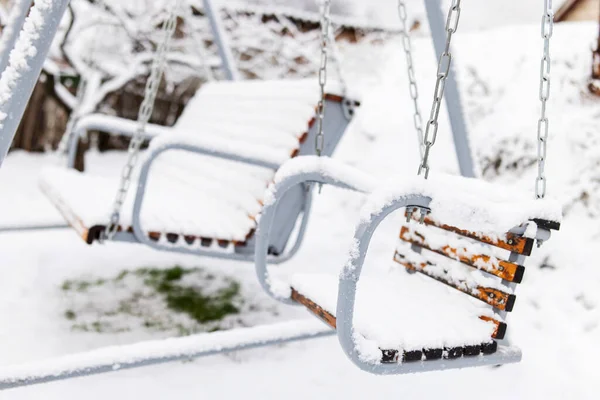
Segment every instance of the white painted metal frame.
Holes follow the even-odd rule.
[[[275,324],[219,332],[200,334],[186,337],[142,342],[130,345],[116,346],[34,362],[6,367],[0,367],[0,391],[39,384],[124,370],[177,361],[182,361],[219,354],[319,338],[334,335],[334,331],[326,325],[312,319],[286,322]],[[242,334],[248,340],[239,341]]]
[[[16,0],[10,10],[7,24],[4,28],[0,42],[0,73],[4,72],[9,62],[10,53],[14,47],[20,33],[33,1],[34,0]]]
[[[203,0],[204,8],[210,23],[212,32],[215,39],[220,57],[222,61],[222,67],[227,80],[235,81],[241,79],[240,74],[237,68],[235,60],[230,47],[227,35],[226,35],[222,20],[219,14],[219,8],[214,5],[212,0]]]
[[[477,177],[477,173],[470,146],[467,127],[463,105],[457,82],[456,76],[455,63],[451,63],[451,68],[446,79],[445,90],[444,96],[450,121],[454,144],[461,175],[465,177]],[[438,57],[445,51],[446,41],[446,15],[443,9],[443,0],[425,0],[425,4],[435,50]]]
[[[18,73],[14,74],[9,86],[13,89],[7,99],[0,103],[0,114],[5,116],[0,127],[0,167],[4,161],[24,113],[26,107],[42,69],[51,45],[70,0],[56,0],[49,2],[40,0],[36,0],[30,12],[39,12],[43,18],[39,24],[27,18],[24,25],[29,24],[30,31],[26,32],[23,26],[17,41],[30,39],[30,47],[35,48],[36,52],[28,52],[24,55],[24,59],[16,58],[10,58],[7,68],[11,68]],[[8,78],[5,70],[2,75],[2,80],[8,83]]]

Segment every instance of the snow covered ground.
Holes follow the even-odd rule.
[[[585,93],[590,63],[589,45],[597,28],[592,24],[557,26],[553,48],[554,81],[550,107],[551,135],[548,172],[550,194],[567,204],[563,229],[531,259],[509,326],[511,339],[525,350],[523,362],[517,365],[396,377],[373,377],[357,370],[342,353],[335,338],[331,338],[110,374],[0,393],[0,399],[19,399],[194,398],[333,398],[360,399],[378,397],[469,399],[473,398],[500,399],[597,399],[600,322],[600,269],[594,264],[599,232],[598,211],[599,101]],[[115,244],[88,247],[71,231],[51,231],[0,235],[0,366],[149,338],[146,331],[125,335],[75,332],[63,316],[65,300],[59,286],[67,279],[83,277],[111,277],[126,268],[196,266],[238,277],[246,289],[261,298],[251,265],[158,253],[141,247]],[[533,191],[536,127],[538,107],[537,91],[541,40],[538,25],[497,30],[481,35],[458,35],[455,55],[472,132],[472,143],[487,179],[507,182]],[[363,80],[353,74],[357,84],[370,89],[360,114],[341,144],[336,158],[377,176],[416,174],[418,156],[400,44],[395,42],[383,50],[388,58],[376,75]],[[306,241],[299,255],[282,268],[304,272],[337,271],[345,258],[362,197],[327,187],[315,203]],[[3,189],[2,213],[32,212],[51,219],[53,213],[30,188],[41,158],[17,153],[11,154],[0,172],[0,185]],[[385,222],[377,233],[368,260],[383,270],[390,265],[400,222],[399,218]],[[415,44],[422,111],[428,111],[435,70],[431,47],[424,39]],[[432,171],[457,172],[445,119],[434,151]],[[90,155],[89,166],[116,171],[122,155]],[[302,309],[281,307],[280,321],[306,315]],[[498,168],[484,168],[494,160]]]

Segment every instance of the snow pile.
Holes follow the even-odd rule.
[[[365,193],[371,192],[376,186],[373,178],[361,171],[336,161],[328,157],[306,156],[302,156],[291,160],[281,166],[275,176],[273,183],[269,186],[269,190],[266,195],[265,204],[272,204],[278,189],[278,185],[285,181],[291,177],[314,174],[326,179],[330,180],[341,187],[350,188]]]
[[[538,219],[560,222],[562,218],[562,208],[558,202],[550,200],[535,200],[529,193],[505,185],[493,184],[477,179],[446,175],[438,173],[426,180],[421,177],[409,177],[403,176],[391,179],[369,197],[361,213],[363,220],[368,220],[396,200],[409,195],[419,195],[431,198],[431,217],[436,221],[470,231],[485,234],[502,234],[532,219]]]
[[[61,376],[77,376],[79,371],[88,371],[109,372],[130,368],[136,364],[144,364],[148,365],[165,360],[184,360],[203,355],[208,355],[220,352],[227,349],[234,350],[241,348],[251,348],[267,343],[276,344],[293,340],[301,336],[318,337],[329,334],[332,330],[315,320],[302,320],[235,330],[205,334],[201,334],[180,338],[144,342],[131,345],[109,347],[89,352],[66,356],[54,359],[4,368],[0,368],[0,388],[14,386],[28,382],[45,382],[54,380]]]
[[[0,53],[3,53],[5,51],[8,44],[7,41],[14,33],[14,24],[20,15],[19,11],[23,9],[24,5],[29,6],[30,0],[19,0],[15,2],[15,6],[10,9],[10,12],[6,20],[2,20],[3,26],[2,35],[0,39]]]

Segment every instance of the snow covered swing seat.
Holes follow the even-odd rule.
[[[155,248],[201,254],[206,251],[217,252],[225,257],[247,259],[254,251],[253,235],[262,206],[265,190],[282,163],[297,156],[314,154],[314,145],[317,132],[316,107],[320,98],[319,87],[311,80],[282,80],[278,81],[245,81],[209,83],[199,90],[173,128],[167,128],[150,125],[147,130],[152,139],[141,166],[135,173],[121,216],[119,231],[113,239],[119,241],[140,242]],[[44,192],[88,244],[101,239],[108,223],[112,205],[119,182],[116,176],[94,176],[71,169],[52,168],[45,171],[40,182]],[[298,187],[284,201],[274,239],[270,245],[270,255],[281,256],[299,217],[304,228],[310,205],[310,192]],[[358,102],[348,100],[332,91],[326,97],[327,114],[324,121],[326,135],[323,154],[331,155],[349,123]],[[137,127],[134,122],[113,117],[93,115],[81,119],[79,126],[122,134],[131,134]]]
[[[531,199],[529,194],[472,179],[452,176],[438,176],[428,179],[403,177],[374,192],[370,179],[359,172],[326,159],[314,160],[291,160],[281,169],[271,190],[272,196],[265,208],[257,231],[256,270],[263,288],[275,299],[288,304],[301,304],[337,331],[339,341],[348,357],[363,370],[378,374],[397,374],[518,362],[522,353],[505,339],[507,328],[506,317],[516,304],[515,287],[523,279],[525,258],[532,253],[535,241],[541,244],[550,238],[551,231],[560,228],[561,207],[553,201]],[[270,274],[265,260],[269,230],[278,201],[290,188],[307,181],[328,184],[370,194],[363,208],[348,260],[340,274],[292,274],[287,281]],[[409,220],[402,228],[399,242],[389,269],[371,267],[363,274],[369,244],[379,224],[392,213],[403,208]]]

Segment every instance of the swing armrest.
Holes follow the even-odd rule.
[[[269,154],[264,146],[257,146],[237,143],[225,140],[213,138],[192,137],[188,135],[166,135],[153,142],[141,167],[133,206],[132,227],[138,241],[151,247],[157,248],[164,245],[151,241],[141,226],[141,210],[144,200],[151,168],[160,155],[169,151],[183,151],[257,166],[277,170],[283,162],[280,156]],[[246,259],[240,255],[241,259]]]
[[[267,265],[270,236],[273,223],[275,219],[278,204],[288,191],[296,186],[311,183],[325,184],[362,193],[370,192],[372,179],[362,172],[351,167],[340,164],[326,157],[321,158],[309,156],[291,160],[282,167],[276,176],[274,184],[270,187],[268,195],[259,220],[256,235],[255,258],[255,269],[259,282],[264,290],[273,298],[285,304],[298,305],[291,297],[291,290],[290,286],[270,275]]]
[[[76,122],[73,133],[69,139],[68,146],[68,168],[74,168],[79,139],[86,137],[88,132],[95,130],[105,132],[111,135],[118,135],[132,137],[136,132],[138,125],[138,121],[118,117],[100,114],[91,114],[81,118]],[[171,133],[173,128],[166,127],[154,124],[147,124],[145,132],[143,134],[144,139],[150,140],[165,133]]]

